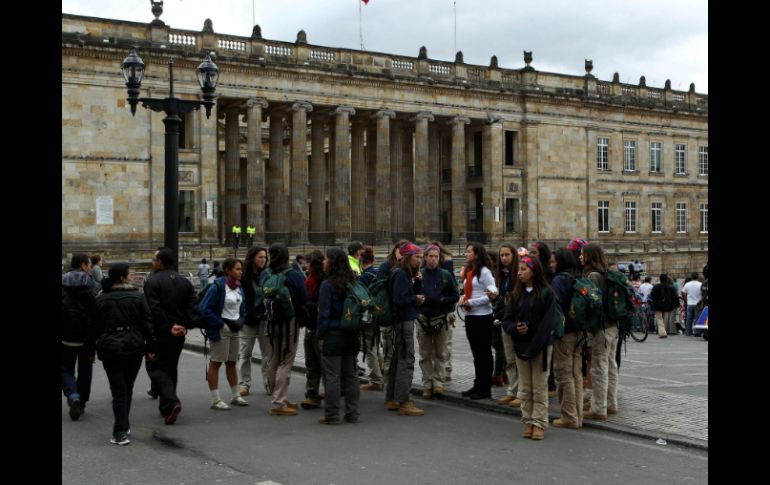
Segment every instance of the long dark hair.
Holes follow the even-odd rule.
[[[573,254],[573,252],[565,248],[559,248],[554,251],[553,256],[556,260],[557,266],[555,273],[566,272],[572,276],[576,275],[578,272],[577,263]]]
[[[553,276],[552,272],[550,268],[550,258],[552,253],[550,249],[546,243],[541,241],[534,242],[531,246],[538,250],[538,258],[543,268],[545,274],[548,281],[552,280]]]
[[[349,264],[347,254],[341,248],[335,247],[329,247],[326,252],[326,257],[329,262],[327,280],[330,282],[338,296],[343,296],[347,293],[346,285],[351,282],[355,281],[356,276]]]
[[[419,271],[419,267],[417,268],[412,268],[410,262],[413,255],[418,253],[415,253],[404,256],[401,261],[398,265],[406,274],[408,278],[412,278],[416,276]]]
[[[388,256],[387,261],[391,270],[391,271],[395,269],[398,263],[396,256],[397,251],[405,244],[410,241],[404,239],[400,239],[402,240],[397,241]]]
[[[245,286],[249,286],[253,280],[258,282],[262,271],[268,267],[267,262],[264,268],[258,268],[254,260],[259,253],[264,251],[267,258],[267,248],[260,246],[252,246],[247,253],[245,269],[242,278],[242,284]]]
[[[525,256],[520,259],[519,264],[524,263],[532,270],[533,274],[532,282],[536,298],[541,298],[541,293],[544,288],[551,288],[545,277],[542,265],[538,259],[530,256]],[[512,299],[514,307],[518,306],[521,296],[525,291],[526,285],[517,276],[512,295]]]
[[[483,267],[490,268],[490,260],[487,252],[483,244],[476,242],[470,242],[466,245],[466,249],[471,246],[475,256],[474,260],[469,264],[469,268],[465,269],[471,269],[475,277],[480,281],[481,271]]]
[[[590,243],[582,247],[581,251],[583,255],[583,273],[587,274],[593,271],[600,272],[604,272],[607,266],[605,257],[602,248],[596,244]]]
[[[315,250],[307,255],[309,276],[315,277],[316,279],[320,281],[324,279],[325,275],[323,267],[324,254],[319,250]]]
[[[269,268],[275,273],[283,270],[289,267],[289,252],[287,246],[282,243],[273,243],[269,249]]]
[[[498,251],[498,264],[495,273],[496,284],[498,288],[502,288],[503,281],[506,276],[503,272],[505,268],[499,255],[500,249],[505,248],[509,249],[512,254],[512,261],[511,266],[509,269],[509,273],[508,277],[514,277],[518,266],[519,258],[516,248],[511,243],[502,243]]]

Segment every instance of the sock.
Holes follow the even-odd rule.
[[[240,396],[239,391],[239,386],[237,385],[233,385],[235,386],[231,386],[231,390],[233,398]]]
[[[213,389],[215,390],[210,390],[213,402],[217,402],[217,401],[221,400],[218,389]]]

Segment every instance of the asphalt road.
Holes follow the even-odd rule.
[[[396,483],[453,484],[540,483],[581,484],[593,482],[633,484],[666,483],[708,483],[708,455],[705,451],[587,428],[578,431],[548,428],[545,440],[539,442],[521,438],[522,426],[518,417],[476,410],[443,401],[416,402],[427,411],[424,417],[403,417],[384,409],[382,392],[362,392],[360,423],[326,427],[317,423],[322,410],[301,410],[297,417],[268,417],[269,397],[263,394],[248,396],[249,406],[223,412],[209,409],[210,397],[204,377],[203,356],[185,350],[181,359],[179,393],[184,409],[175,425],[166,426],[157,411],[157,403],[144,394],[149,382],[143,369],[137,379],[131,416],[132,443],[126,447],[109,444],[112,424],[111,398],[103,367],[98,360],[94,370],[93,394],[86,413],[75,423],[68,418],[66,400],[62,397],[62,484],[365,484]],[[304,394],[304,375],[294,374],[289,397],[298,402]],[[223,398],[229,399],[222,370],[220,381]]]

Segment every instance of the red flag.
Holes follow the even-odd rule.
[[[366,5],[368,5],[368,1],[370,0],[362,0],[362,2]]]

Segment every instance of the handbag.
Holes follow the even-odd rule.
[[[417,319],[421,327],[425,333],[430,335],[438,333],[442,328],[447,328],[447,319],[446,315],[443,315],[435,317],[428,317],[421,314]]]

